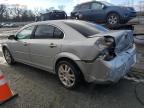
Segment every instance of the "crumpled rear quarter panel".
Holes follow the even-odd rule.
[[[135,46],[134,44],[133,48],[130,49],[125,52],[123,52],[116,57],[110,61],[104,61],[104,60],[99,58],[95,60],[95,61],[91,63],[87,63],[83,61],[76,61],[76,62],[80,67],[85,77],[86,81],[91,82],[116,82],[122,77],[129,72],[130,68],[136,63],[136,53]]]

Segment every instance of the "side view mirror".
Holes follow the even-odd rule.
[[[17,40],[15,36],[16,35],[11,35],[7,38],[10,40]]]

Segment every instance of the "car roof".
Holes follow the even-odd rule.
[[[79,20],[72,19],[68,19],[66,20],[53,20],[41,21],[32,23],[27,25],[22,28],[22,29],[27,27],[31,26],[35,25],[33,26],[38,25],[45,25],[45,24],[49,25],[53,25],[58,27],[63,28],[66,26],[69,26],[71,28],[70,26],[65,23],[71,23],[75,24],[85,22],[87,21]],[[94,23],[97,25],[100,25],[98,24]],[[86,24],[86,26],[87,26],[87,25]]]
[[[79,20],[69,19],[67,20],[54,20],[40,21],[36,22],[26,25],[27,26],[33,25],[46,24],[56,24],[60,23],[63,24],[68,21],[72,22],[76,21],[80,21]]]
[[[27,27],[31,26],[35,25],[33,26],[40,25],[44,25],[42,24],[47,25],[53,25],[61,29],[65,35],[68,35],[63,39],[77,40],[79,39],[82,40],[86,38],[83,36],[78,32],[77,31],[66,24],[64,23],[68,21],[68,22],[72,22],[78,21],[80,20],[73,20],[69,19],[67,20],[54,20],[42,21],[36,22],[29,24],[22,28],[23,29]],[[82,36],[77,36],[80,35]],[[71,32],[73,33],[70,33]]]
[[[89,1],[87,2],[86,2],[79,4],[74,7],[76,7],[86,4],[98,2],[96,3],[103,3],[99,1]]]
[[[66,19],[68,20],[55,20],[41,21],[32,23],[27,25],[20,29],[17,33],[22,30],[26,28],[31,26],[42,25],[52,25],[61,29],[64,33],[65,34],[67,35],[65,39],[74,39],[72,40],[77,39],[79,38],[80,39],[84,39],[85,38],[83,34],[78,31],[78,30],[74,28],[69,25],[68,24],[68,23],[71,24],[73,23],[74,25],[78,24],[82,22],[86,22],[85,21],[70,19]],[[87,26],[85,27],[88,27],[87,24],[83,24]],[[80,36],[77,35],[82,35]]]

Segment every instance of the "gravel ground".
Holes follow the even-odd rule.
[[[135,73],[137,76],[138,77],[144,79],[144,46],[138,45],[137,46],[137,63],[136,64],[132,69],[133,72],[131,73]],[[140,74],[137,74],[138,73]]]
[[[19,93],[19,97],[14,99],[3,105],[2,104],[2,108],[143,108],[144,106],[141,105],[138,101],[135,96],[134,90],[137,83],[135,82],[130,81],[126,80],[122,80],[117,84],[112,86],[108,86],[91,84],[83,84],[76,90],[68,90],[62,87],[62,86],[57,79],[58,78],[54,75],[50,74],[47,72],[18,63],[16,65],[12,66],[7,65],[2,57],[0,59],[0,66],[5,75],[9,81],[11,87],[15,92]],[[139,89],[139,94],[144,101],[144,95],[142,96],[143,92],[143,88]]]
[[[88,84],[84,83],[76,90],[68,90],[64,88],[63,87],[59,82],[56,76],[45,71],[40,70],[20,63],[18,63],[12,66],[7,65],[7,64],[2,56],[1,47],[0,50],[0,67],[3,72],[8,80],[11,88],[15,92],[19,94],[19,97],[14,99],[3,105],[0,108],[144,108],[139,102],[136,98],[135,91],[134,93],[135,87],[138,83],[124,79],[123,79],[118,83],[115,85],[107,86],[109,85],[102,85]],[[142,56],[144,53],[143,47],[138,47],[138,53],[142,55],[139,56],[139,63],[141,63],[141,67],[143,67],[143,60]],[[144,86],[141,86],[137,88],[139,92],[138,91],[138,95],[144,102]],[[7,31],[10,29],[1,30],[0,28],[0,33],[6,34],[7,33],[11,33],[18,29],[19,28],[14,28],[14,30],[10,30],[10,32]],[[143,31],[141,25],[137,26],[137,30]],[[137,67],[136,70],[133,70],[137,72]]]

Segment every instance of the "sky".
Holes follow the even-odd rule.
[[[0,0],[0,4],[4,3],[7,4],[18,4],[24,6],[25,6],[29,9],[33,9],[38,8],[45,9],[51,7],[55,7],[57,10],[57,8],[59,5],[63,5],[65,6],[64,10],[68,13],[70,13],[73,9],[74,6],[81,3],[89,1],[92,1],[90,0]],[[102,0],[102,1],[106,1],[117,5],[124,4],[132,4],[132,1],[134,2],[133,4],[135,5],[139,3],[139,1],[144,1],[144,0]],[[96,0],[99,1],[101,0]]]

